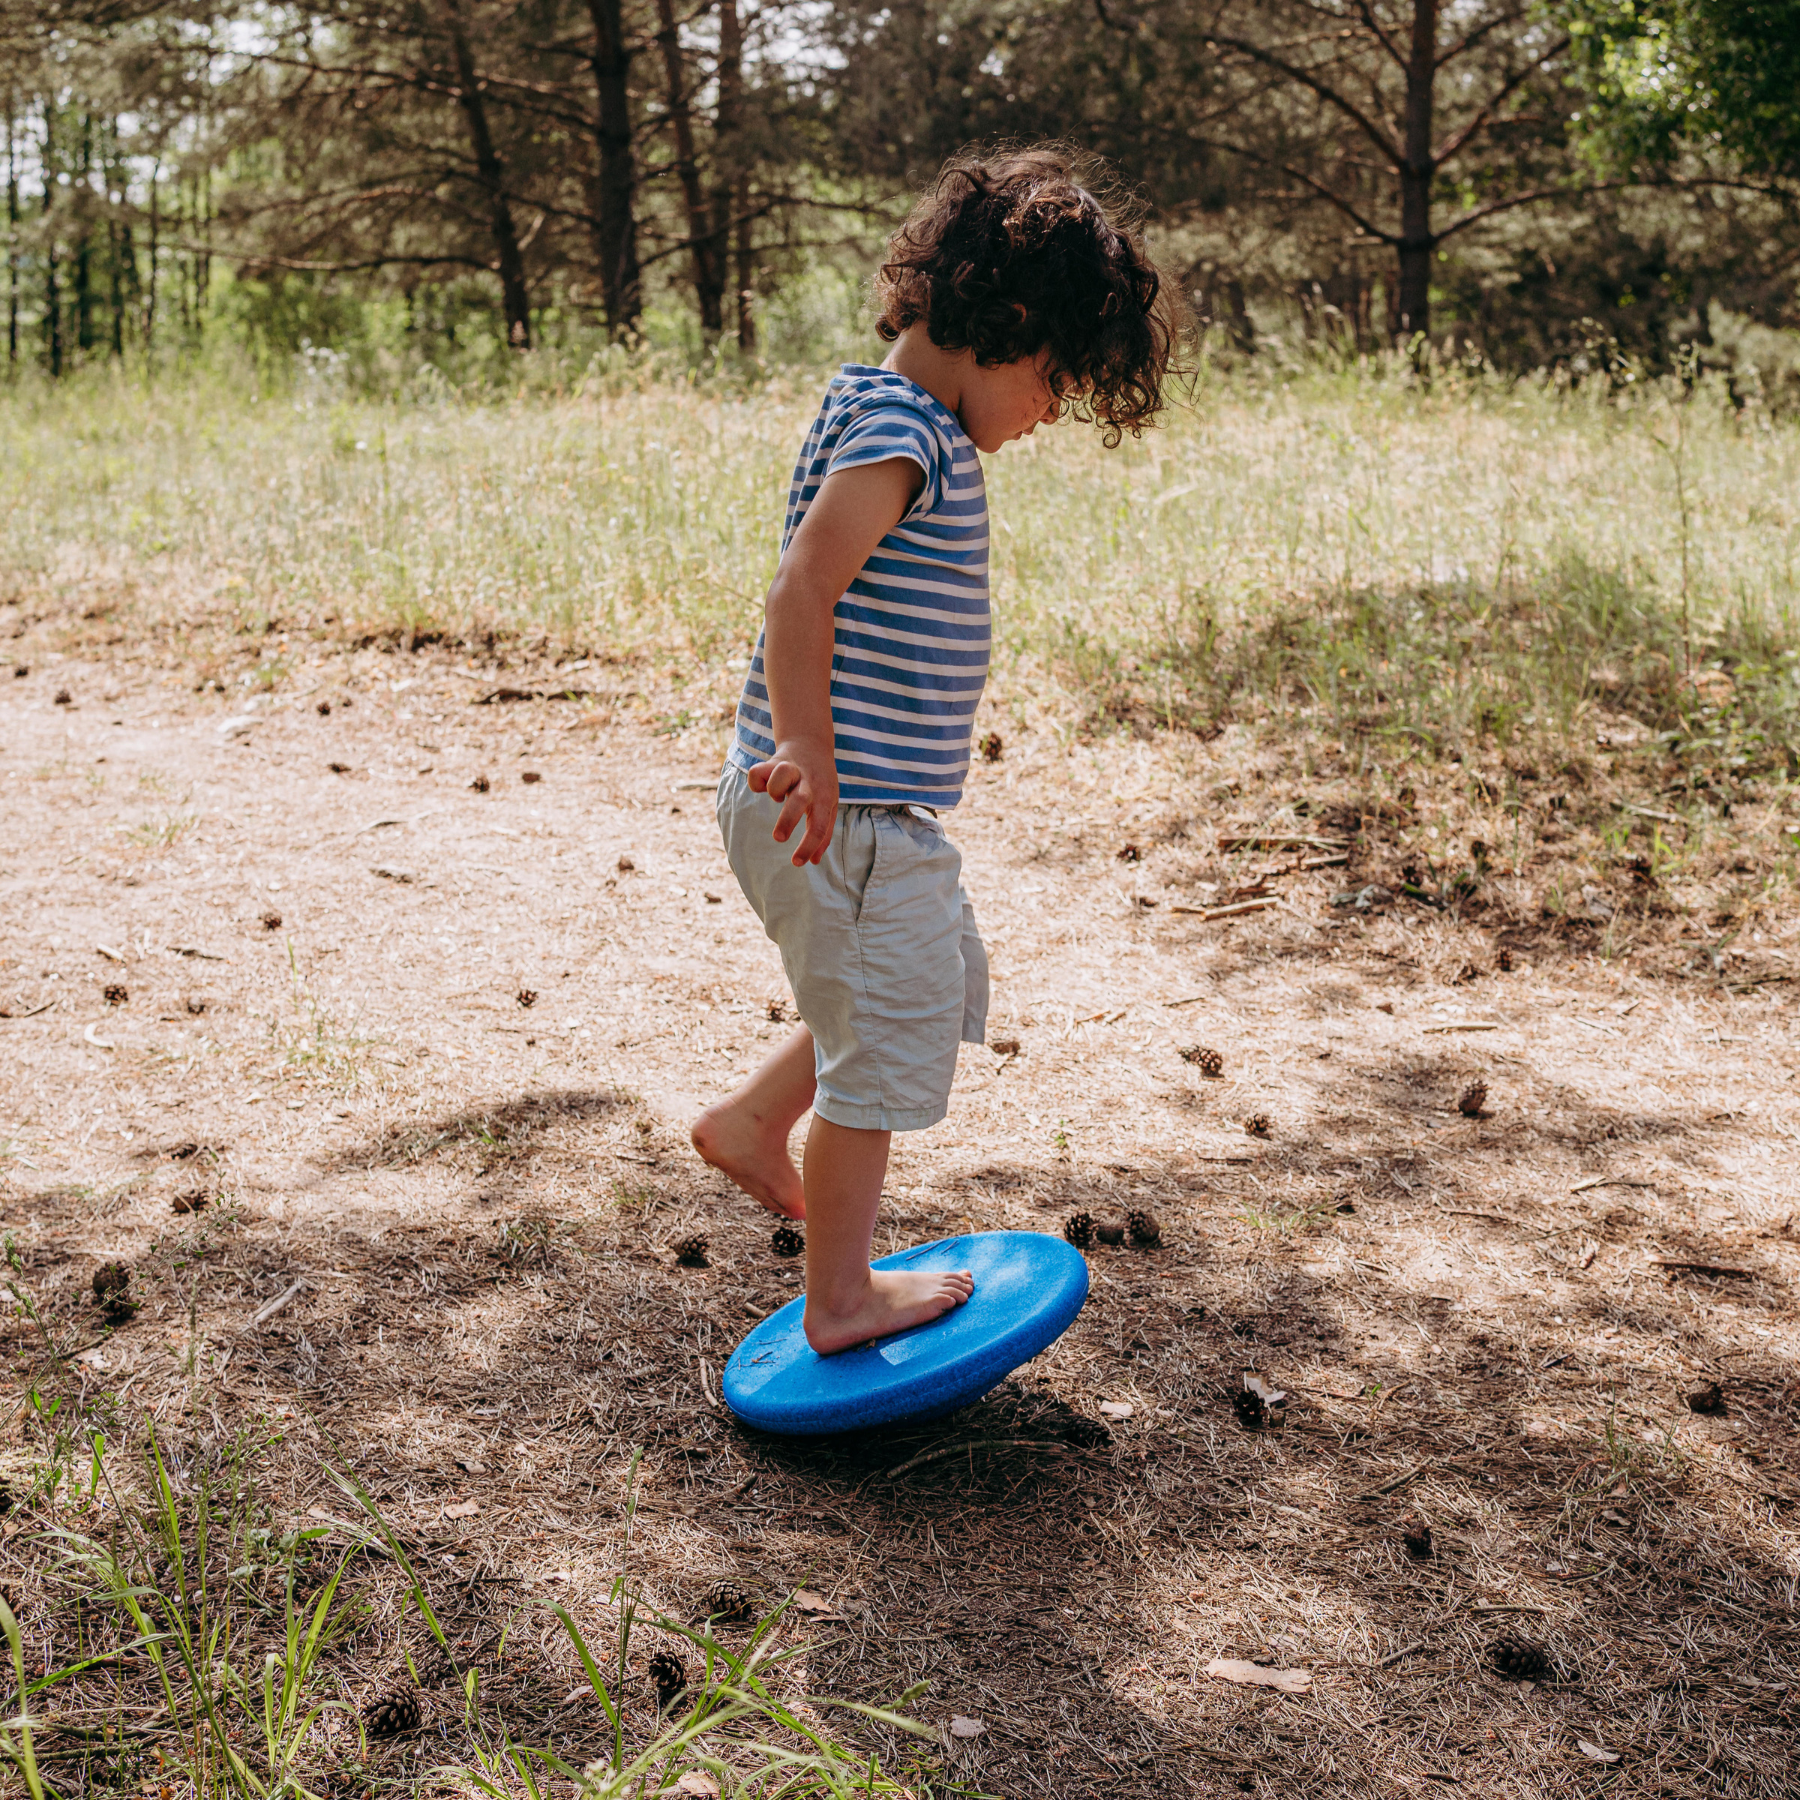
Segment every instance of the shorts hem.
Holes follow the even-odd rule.
[[[859,1104],[837,1100],[823,1095],[815,1097],[813,1110],[817,1116],[845,1128],[866,1130],[909,1131],[926,1129],[942,1121],[948,1114],[948,1101],[932,1107],[905,1109],[894,1109],[875,1104]]]

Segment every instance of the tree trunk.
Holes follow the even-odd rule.
[[[743,30],[737,0],[719,0],[720,36],[714,142],[713,235],[711,253],[716,259],[722,286],[726,280],[735,245],[738,263],[743,263],[745,238],[733,226],[734,215],[741,212],[740,196],[747,196],[747,166],[743,141],[744,115]],[[746,283],[740,278],[736,283],[735,305],[740,342],[746,308],[742,290]]]
[[[77,348],[84,355],[93,348],[94,338],[92,265],[93,261],[90,180],[92,116],[83,119],[78,182],[75,187],[80,213],[74,276]]]
[[[17,243],[20,217],[13,96],[9,90],[6,116],[8,176],[8,224],[7,247],[8,279],[8,365],[16,365],[18,360],[20,312],[19,280],[20,268]]]
[[[507,327],[507,342],[521,352],[531,347],[530,304],[518,234],[504,186],[504,173],[493,139],[468,37],[459,16],[452,9],[449,13],[451,41],[457,68],[458,102],[464,114],[480,180],[489,197],[490,218]]]
[[[628,90],[630,52],[625,45],[621,0],[588,0],[595,35],[593,65],[598,101],[596,125],[597,169],[592,206],[595,248],[600,271],[603,314],[609,335],[616,338],[632,330],[641,313],[642,287],[636,240],[635,201],[636,176]]]
[[[716,340],[723,330],[723,300],[726,270],[700,177],[686,77],[672,0],[658,0],[659,41],[665,71],[669,120],[675,138],[677,175],[682,189],[692,251],[693,278],[704,337],[710,342]]]
[[[1436,166],[1431,153],[1439,0],[1414,0],[1411,42],[1407,65],[1403,160],[1398,172],[1401,206],[1401,241],[1398,247],[1396,333],[1403,340],[1430,331],[1429,294],[1432,257],[1436,242],[1431,229],[1431,202]]]
[[[158,283],[160,248],[160,157],[153,167],[150,180],[148,235],[148,278],[144,292],[144,304],[141,329],[146,353],[153,353],[157,318]]]
[[[735,270],[737,340],[740,351],[751,354],[756,348],[757,339],[753,305],[756,268],[753,223],[749,214],[750,181],[748,171],[739,175],[736,199],[737,208]]]
[[[45,282],[46,301],[44,322],[48,357],[52,378],[59,378],[63,371],[63,347],[61,305],[54,226],[47,223],[44,236]],[[55,153],[53,111],[53,99],[47,97],[44,104],[43,211],[47,220],[53,208],[55,184]]]

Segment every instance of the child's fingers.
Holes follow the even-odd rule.
[[[819,863],[829,847],[835,827],[836,806],[826,807],[816,799],[807,811],[807,828],[793,859],[795,866]]]
[[[785,844],[796,828],[807,815],[807,811],[801,788],[797,783],[787,794],[773,832],[774,840]]]

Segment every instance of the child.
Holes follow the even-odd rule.
[[[783,546],[716,802],[731,868],[777,946],[803,1022],[746,1083],[700,1116],[691,1133],[698,1152],[771,1212],[808,1223],[804,1331],[815,1350],[827,1355],[938,1317],[969,1298],[970,1275],[873,1271],[868,1264],[892,1131],[923,1129],[945,1117],[960,1041],[984,1041],[988,961],[939,815],[959,801],[989,658],[988,525],[979,452],[989,454],[1072,411],[1102,427],[1109,448],[1155,419],[1172,348],[1170,310],[1140,239],[1077,182],[1072,157],[1053,146],[952,162],[893,239],[877,280],[878,332],[892,347],[880,368],[847,365],[830,383],[790,487]],[[788,1156],[788,1133],[810,1105],[803,1175]]]

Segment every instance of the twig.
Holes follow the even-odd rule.
[[[243,1329],[248,1330],[257,1328],[284,1308],[299,1295],[305,1285],[304,1278],[297,1280],[283,1292],[267,1303],[254,1314]]]
[[[1281,896],[1269,895],[1224,906],[1210,908],[1175,905],[1170,908],[1171,913],[1195,915],[1204,920],[1215,920],[1269,909],[1281,904]]]
[[[1568,1192],[1575,1194],[1606,1186],[1616,1186],[1632,1188],[1654,1188],[1656,1184],[1651,1181],[1633,1178],[1599,1176],[1584,1181],[1571,1188]]]
[[[1365,1501],[1383,1497],[1405,1485],[1432,1466],[1428,1460],[1370,1491],[1353,1496],[1352,1501]],[[1387,1392],[1391,1393],[1400,1391],[1396,1388]]]
[[[1500,1023],[1488,1022],[1467,1021],[1430,1025],[1422,1027],[1427,1034],[1473,1031],[1489,1031],[1504,1028]]]
[[[893,1480],[915,1468],[936,1460],[980,1448],[999,1448],[1014,1447],[1047,1450],[1065,1453],[1075,1453],[1075,1447],[1058,1440],[1032,1440],[1016,1438],[995,1438],[958,1442],[925,1452],[896,1467],[870,1479]]]
[[[1346,852],[1349,846],[1343,841],[1306,835],[1259,832],[1221,835],[1217,841],[1219,850],[1226,851],[1249,848],[1302,848],[1328,852]]]
[[[1644,817],[1663,822],[1686,825],[1687,821],[1676,815],[1630,803],[1621,803],[1622,810]]]
[[[1179,1008],[1198,1003],[1209,996],[1202,994],[1166,1001],[1161,1004],[1166,1008]]]
[[[0,1018],[25,1019],[36,1016],[53,1008],[60,1003],[60,997],[50,1000],[39,1006],[24,1012],[16,1013],[0,1010]]]
[[[1427,1647],[1426,1640],[1420,1638],[1394,1651],[1376,1663],[1377,1668],[1385,1669],[1414,1652]]]
[[[1681,1260],[1653,1258],[1650,1265],[1672,1271],[1685,1271],[1717,1276],[1752,1279],[1756,1278],[1756,1271],[1707,1263]]]

